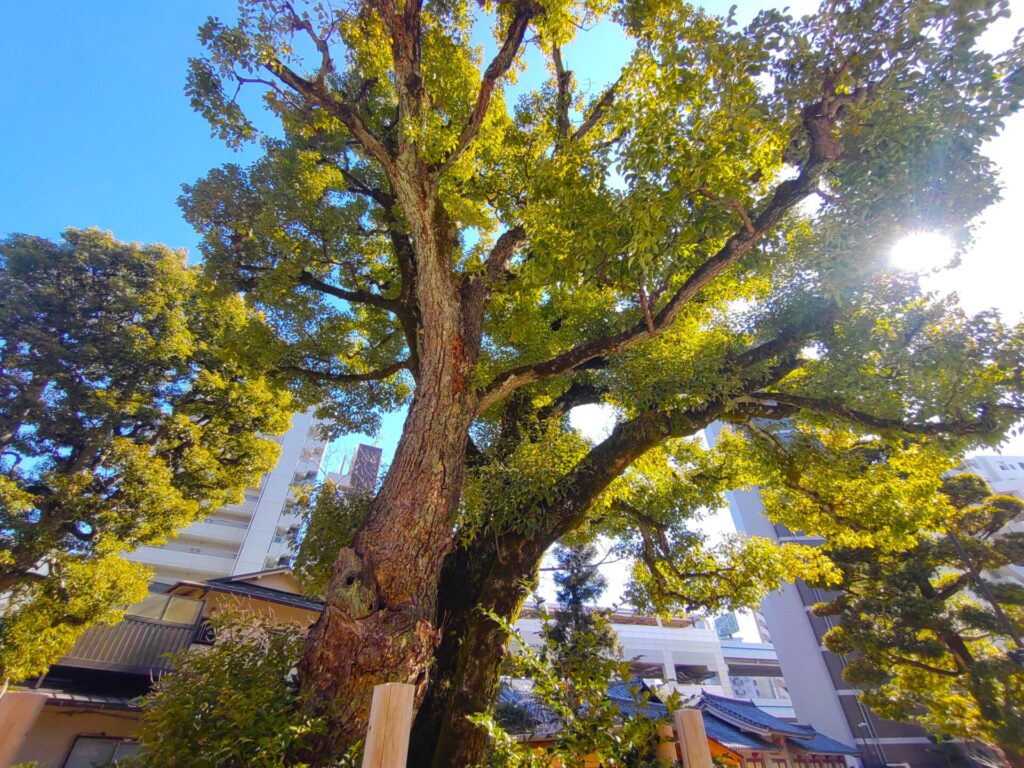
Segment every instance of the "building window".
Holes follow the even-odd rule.
[[[783,679],[778,677],[731,676],[730,679],[734,695],[741,698],[751,698],[768,699],[788,701],[790,698]]]
[[[124,739],[101,737],[77,737],[67,758],[63,764],[63,768],[99,768],[103,766],[114,766],[138,753],[139,743]]]
[[[165,594],[151,594],[141,601],[130,606],[126,611],[127,615],[182,624],[194,624],[200,613],[203,602],[198,600]]]

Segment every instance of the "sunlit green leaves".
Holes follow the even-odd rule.
[[[995,573],[1005,565],[1024,563],[1019,534],[1003,528],[1006,522],[1024,511],[1024,503],[1018,499],[989,495],[987,484],[978,476],[962,474],[945,479],[935,501],[945,505],[938,515],[924,511],[919,534],[912,544],[896,552],[868,544],[830,546],[832,558],[843,575],[835,598],[814,608],[816,615],[831,617],[835,625],[825,636],[825,644],[832,652],[853,656],[843,675],[862,688],[864,701],[882,716],[915,721],[938,735],[979,741],[1018,756],[1024,749],[1022,734],[1024,703],[1024,672],[1012,655],[1024,610],[1024,594],[1016,584],[1001,584]],[[863,524],[882,532],[884,527],[866,513]]]
[[[304,765],[302,752],[325,726],[323,720],[305,715],[298,705],[298,692],[293,670],[300,657],[305,628],[250,614],[226,613],[212,619],[218,642],[204,652],[184,651],[175,658],[175,671],[162,677],[145,700],[144,714],[138,736],[144,748],[134,764],[151,768],[169,768],[180,764],[183,755],[198,768],[290,768]]]
[[[48,577],[30,587],[25,586],[6,591],[5,599],[13,599],[13,604],[6,605],[0,623],[0,672],[7,681],[22,681],[45,674],[51,664],[70,651],[76,640],[87,627],[96,624],[114,624],[122,618],[126,606],[146,596],[148,583],[152,575],[150,569],[113,554],[89,558],[62,551],[50,557]],[[0,505],[6,503],[0,496]]]
[[[215,290],[198,270],[186,266],[183,254],[161,247],[122,243],[97,230],[68,230],[61,244],[19,234],[0,243],[0,290],[6,298],[0,310],[0,362],[4,372],[0,424],[0,592],[7,607],[0,621],[6,655],[0,661],[0,677],[18,680],[46,669],[91,623],[116,621],[125,605],[139,598],[149,572],[120,559],[121,552],[160,542],[218,506],[239,500],[245,487],[273,465],[280,448],[266,436],[283,432],[288,424],[292,395],[268,376],[267,350],[260,345],[268,329],[238,296]],[[35,644],[33,632],[47,639]]]

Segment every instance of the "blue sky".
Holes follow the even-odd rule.
[[[199,238],[182,219],[175,202],[181,186],[224,162],[244,162],[258,157],[256,146],[237,154],[212,137],[204,120],[193,112],[183,92],[187,59],[201,52],[195,32],[208,15],[233,18],[235,4],[229,0],[179,0],[161,3],[132,0],[106,0],[102,3],[58,0],[45,3],[12,3],[5,11],[4,47],[0,48],[0,72],[4,72],[6,117],[0,124],[0,235],[19,232],[55,237],[66,227],[99,226],[122,239],[186,247],[193,253]],[[566,53],[569,68],[577,70],[583,85],[592,80],[595,89],[614,78],[629,49],[612,26],[597,27]],[[496,48],[488,35],[480,35],[489,52]]]
[[[53,237],[66,227],[98,226],[124,239],[194,249],[198,239],[175,205],[182,183],[192,181],[214,166],[241,158],[214,139],[202,118],[193,113],[183,92],[187,58],[199,52],[196,29],[209,13],[231,13],[233,3],[193,1],[162,3],[109,0],[101,4],[76,2],[14,3],[5,11],[5,44],[0,51],[0,69],[5,75],[7,115],[0,128],[0,233],[21,232]],[[253,148],[240,156],[256,157]]]

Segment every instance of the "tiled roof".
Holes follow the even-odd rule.
[[[816,732],[812,727],[787,722],[758,709],[753,703],[703,692],[696,703],[701,710],[707,737],[728,749],[779,752],[779,746],[763,739],[750,731],[754,729],[786,735],[791,743],[807,751],[828,754],[858,754],[857,750]],[[555,736],[559,729],[558,717],[527,689],[519,685],[520,681],[502,681],[497,702],[516,705],[528,713],[536,724],[533,736]],[[644,701],[637,701],[633,694],[636,685],[651,692],[641,681],[617,681],[609,684],[608,699],[615,704],[624,715],[631,716],[640,715],[658,719],[669,717],[668,708],[654,697]],[[751,729],[745,729],[743,723],[750,723]]]
[[[729,749],[749,749],[765,751],[777,750],[778,748],[752,734],[748,734],[716,717],[711,712],[701,711],[707,737]],[[646,715],[653,718],[668,718],[670,714],[666,706],[653,697],[645,702],[638,702],[634,697],[632,691],[636,686],[653,693],[642,681],[635,680],[631,682],[614,682],[609,685],[608,694],[610,700],[617,704],[623,713],[631,716],[637,714]]]
[[[641,679],[632,681],[612,681],[608,687],[608,699],[616,705],[620,712],[628,716],[641,715],[656,719],[669,718],[669,711],[654,695]],[[645,691],[652,696],[645,701],[638,701],[632,692],[638,689],[641,694]]]
[[[696,705],[703,710],[707,708],[724,716],[737,721],[739,725],[749,725],[756,729],[774,732],[782,735],[803,738],[812,738],[816,733],[813,728],[788,722],[775,717],[757,707],[752,701],[728,698],[703,691]]]
[[[727,748],[734,750],[742,750],[777,751],[778,747],[752,734],[746,733],[716,717],[711,712],[701,711],[707,737]]]
[[[323,611],[323,602],[317,599],[260,586],[245,582],[236,581],[234,576],[207,580],[205,584],[217,591],[246,596],[259,599],[317,612]]]
[[[554,712],[542,703],[532,692],[522,689],[515,684],[519,681],[511,681],[503,680],[500,686],[496,703],[514,706],[528,714],[533,723],[531,730],[534,736],[555,734],[561,729],[558,719]]]
[[[790,743],[810,752],[833,754],[844,754],[855,755],[859,753],[858,749],[846,745],[823,734],[816,732],[811,739],[795,738],[789,738]]]

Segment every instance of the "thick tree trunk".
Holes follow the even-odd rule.
[[[414,768],[461,768],[480,764],[486,748],[487,734],[468,720],[467,715],[488,710],[497,694],[501,665],[508,651],[509,636],[502,627],[487,616],[487,611],[511,621],[516,619],[534,581],[545,547],[544,542],[527,541],[517,536],[505,536],[468,556],[450,558],[441,592],[443,602],[439,609],[439,620],[445,628],[431,690],[415,724],[410,763]]]
[[[442,725],[455,683],[455,671],[471,617],[479,603],[486,576],[495,554],[495,541],[493,537],[478,537],[469,545],[456,548],[445,561],[439,588],[437,623],[442,631],[441,641],[436,651],[429,686],[414,723],[410,746],[409,768],[430,768]]]
[[[311,710],[328,714],[330,726],[317,757],[325,760],[363,737],[373,686],[387,681],[416,684],[422,696],[439,635],[434,623],[437,586],[443,560],[451,546],[451,518],[460,494],[468,418],[457,402],[448,409],[427,406],[414,401],[396,457],[368,518],[350,548],[339,553],[326,597],[327,608],[311,632],[301,669],[305,696]]]
[[[547,548],[579,524],[595,498],[638,456],[663,437],[664,425],[641,418],[631,424],[617,428],[608,440],[593,449],[564,485],[574,490],[553,503],[545,515],[546,527],[528,539],[512,533],[493,539],[477,553],[456,553],[448,560],[442,596],[448,595],[438,618],[445,630],[428,704],[422,708],[415,724],[410,764],[414,768],[463,768],[481,763],[486,747],[486,733],[469,722],[465,716],[488,709],[495,698],[509,638],[502,628],[481,612],[480,608],[514,622]],[[697,422],[677,425],[677,432],[691,433],[715,416],[710,411]]]
[[[437,592],[443,561],[453,547],[452,521],[461,492],[468,431],[476,403],[467,389],[467,379],[479,339],[464,340],[460,294],[451,269],[453,233],[430,190],[416,187],[404,176],[393,179],[416,249],[416,294],[421,323],[417,387],[395,456],[367,518],[350,547],[339,552],[326,596],[326,610],[311,632],[300,669],[307,708],[328,715],[329,729],[312,758],[318,765],[363,738],[373,686],[387,681],[416,684],[420,700],[424,692],[439,636],[435,623]]]

